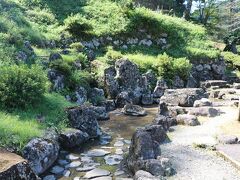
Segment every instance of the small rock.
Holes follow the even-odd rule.
[[[51,170],[50,172],[54,174],[61,174],[64,170],[64,168],[60,166],[54,166]]]
[[[212,106],[212,103],[209,99],[205,98],[200,99],[202,100],[197,100],[195,101],[193,106],[196,107],[210,106]]]
[[[126,115],[137,116],[143,116],[147,115],[146,111],[142,107],[137,105],[136,105],[129,104],[125,105],[123,109],[122,108],[122,112]]]
[[[102,177],[94,178],[91,180],[112,180],[112,177],[110,176],[106,176]]]
[[[65,170],[63,173],[64,178],[65,177],[69,177],[71,173],[69,170]]]
[[[104,176],[109,176],[110,174],[110,172],[109,171],[97,168],[95,169],[94,169],[90,171],[85,174],[84,178],[86,178],[90,179]]]
[[[45,180],[56,180],[55,176],[53,175],[49,175],[47,176],[46,176],[42,179]]]
[[[124,153],[122,149],[116,149],[115,153],[118,155],[122,155]]]
[[[114,147],[120,147],[124,145],[123,141],[117,141],[116,143],[115,141]]]
[[[160,178],[154,177],[151,173],[141,170],[140,170],[136,172],[134,178],[134,180],[160,180]]]
[[[67,160],[60,159],[59,161],[58,159],[58,164],[63,166],[69,163]]]
[[[75,168],[81,165],[81,162],[79,161],[74,161],[69,164],[65,166],[67,167],[65,168]]]
[[[66,156],[66,159],[72,160],[76,160],[80,158],[79,157],[72,154],[70,154]]]
[[[182,115],[178,115],[176,118],[178,124],[188,125],[191,126],[195,126],[200,125],[200,124],[196,116],[195,115],[181,114]]]
[[[92,163],[93,161],[94,160],[90,157],[84,156],[85,157],[81,157],[81,162],[88,163]]]

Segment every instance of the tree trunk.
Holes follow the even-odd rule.
[[[184,10],[183,18],[187,20],[191,19],[190,18],[190,16],[192,5],[192,0],[188,0],[185,11]]]

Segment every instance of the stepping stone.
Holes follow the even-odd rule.
[[[64,170],[64,168],[60,166],[54,166],[51,170],[50,172],[54,174],[61,174]]]
[[[110,154],[110,152],[102,149],[93,149],[95,150],[91,150],[87,152],[87,155],[91,157],[100,157],[104,156],[108,154]]]
[[[118,155],[122,155],[124,153],[122,149],[116,149],[115,153]]]
[[[123,156],[119,155],[108,155],[104,157],[106,164],[111,165],[115,165],[120,164],[120,163],[123,158]]]
[[[74,177],[74,179],[72,180],[80,180],[80,177]]]
[[[86,164],[82,167],[76,169],[77,171],[84,172],[89,171],[94,169],[98,166],[100,166],[100,163],[88,163],[90,164]]]
[[[109,176],[110,174],[110,172],[109,171],[97,168],[95,169],[94,169],[90,171],[85,174],[84,178],[86,178],[90,179],[104,176]]]
[[[45,180],[56,180],[55,176],[53,175],[49,175],[47,176],[46,176],[42,179]]]
[[[93,162],[93,159],[91,157],[85,156],[83,157],[81,157],[81,161],[85,163],[89,163]]]
[[[131,144],[131,140],[124,140],[124,143],[130,145]]]
[[[124,145],[123,141],[117,141],[116,143],[115,141],[114,147],[120,147]]]
[[[67,160],[60,159],[62,160],[58,160],[58,164],[63,166],[69,163]]]
[[[72,160],[76,160],[80,158],[79,157],[72,154],[70,154],[66,156],[66,159]]]
[[[65,177],[69,177],[71,173],[69,170],[65,170],[63,173],[64,178]]]
[[[101,177],[90,179],[93,180],[112,180],[112,177],[110,176],[104,176],[106,177]]]
[[[114,175],[117,176],[123,175],[125,172],[121,170],[119,170],[115,172]]]
[[[79,161],[74,161],[69,164],[64,167],[68,168],[75,168],[80,166],[81,164],[81,162]]]

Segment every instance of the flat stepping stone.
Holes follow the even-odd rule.
[[[110,152],[102,149],[93,149],[95,150],[91,150],[87,152],[87,155],[91,157],[100,157],[104,156],[108,154],[110,154]]]
[[[112,180],[112,177],[110,176],[107,176],[103,177],[94,178],[91,180]]]
[[[69,170],[65,170],[63,173],[64,178],[65,177],[69,177],[71,173]]]
[[[85,174],[84,178],[86,178],[90,179],[104,176],[109,176],[110,174],[110,172],[106,170],[97,168],[94,169],[90,171]]]
[[[58,164],[63,166],[69,163],[67,160],[60,159],[62,160],[58,160]]]
[[[122,155],[124,153],[122,149],[116,149],[115,153],[118,155]]]
[[[50,172],[54,174],[61,174],[65,169],[63,167],[59,166],[54,166],[51,170]]]
[[[115,165],[120,164],[121,160],[123,160],[123,156],[119,155],[108,155],[104,157],[106,164],[111,165]]]
[[[130,145],[131,144],[131,140],[124,140],[124,143]]]
[[[122,147],[124,145],[123,141],[117,141],[116,143],[115,141],[114,147]]]
[[[81,157],[81,162],[85,163],[89,163],[93,162],[93,161],[92,157],[84,156],[85,157]]]
[[[100,163],[88,163],[90,164],[86,164],[82,167],[75,169],[80,172],[84,172],[89,171],[94,169],[98,166],[100,166]]]
[[[79,161],[74,161],[69,164],[64,167],[68,168],[75,168],[80,166],[81,164],[81,162]]]
[[[66,156],[66,159],[73,160],[78,160],[79,158],[79,157],[72,154],[70,154]]]

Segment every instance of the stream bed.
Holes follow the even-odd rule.
[[[128,152],[128,149],[131,142],[131,138],[133,134],[138,127],[142,127],[146,125],[151,123],[153,119],[156,115],[158,110],[157,106],[152,107],[144,107],[148,114],[143,117],[127,116],[121,113],[121,109],[110,112],[110,120],[106,121],[100,121],[99,124],[104,133],[99,140],[91,141],[81,147],[75,149],[71,151],[61,151],[59,158],[53,167],[44,176],[43,180],[52,180],[56,179],[65,180],[70,180],[91,179],[95,177],[99,177],[103,176],[105,180],[111,179],[126,178],[131,176],[119,169],[121,161]],[[97,168],[97,172],[90,171]]]

